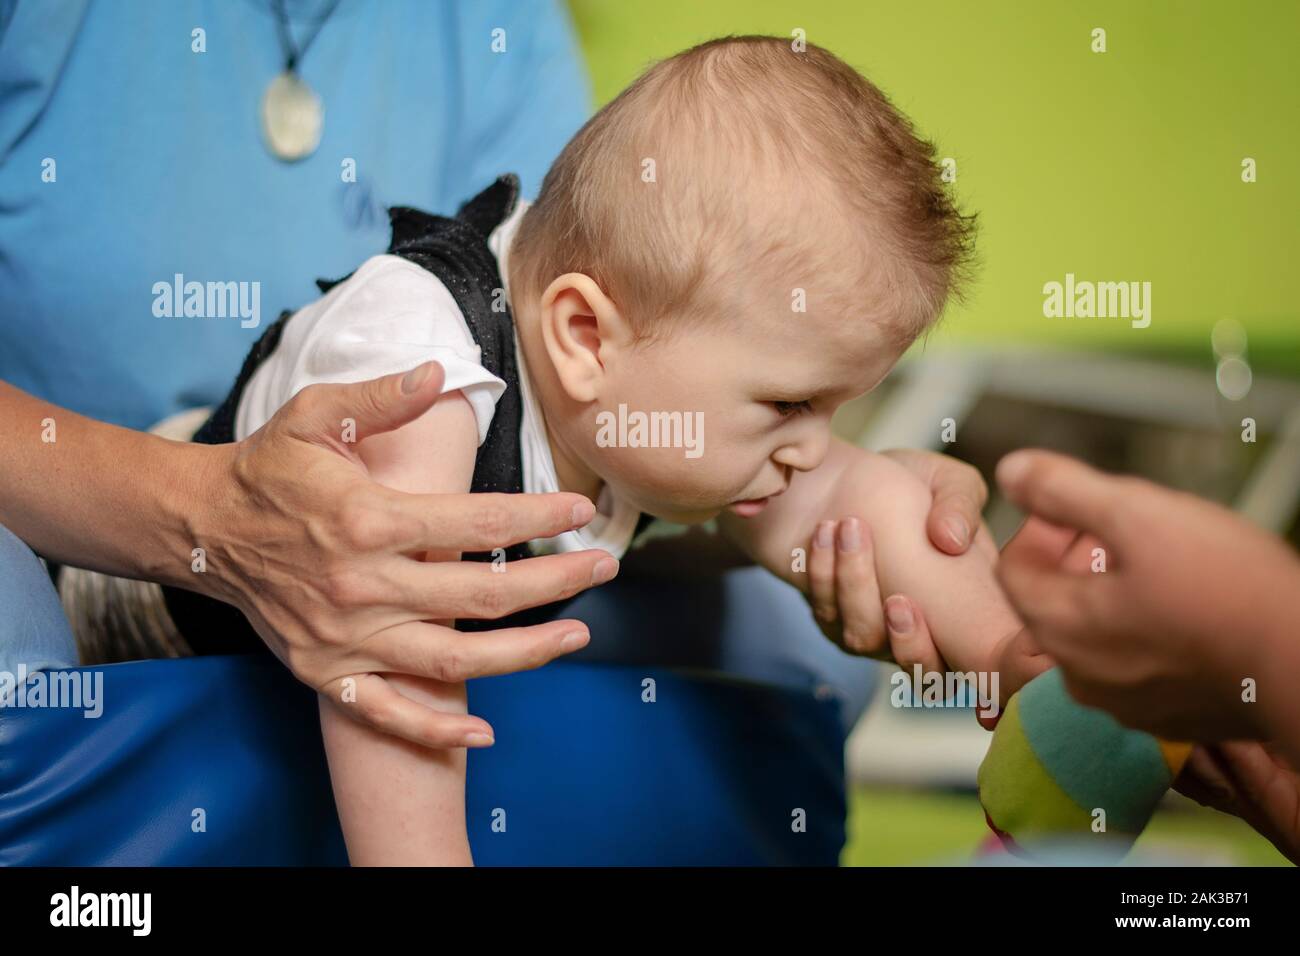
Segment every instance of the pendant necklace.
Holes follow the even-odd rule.
[[[261,107],[262,130],[268,148],[273,155],[286,162],[298,161],[312,154],[319,145],[323,122],[323,108],[320,97],[302,80],[297,68],[323,26],[339,5],[340,0],[334,0],[316,24],[315,28],[300,48],[294,45],[283,0],[273,0],[280,42],[285,59],[284,69],[269,84],[263,96]]]

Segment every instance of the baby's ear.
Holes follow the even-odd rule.
[[[619,310],[591,277],[578,273],[569,273],[555,279],[543,294],[540,309],[540,324],[545,347],[562,386],[572,400],[583,403],[595,402],[606,379],[606,362],[612,349],[618,348],[631,341],[630,330]]]

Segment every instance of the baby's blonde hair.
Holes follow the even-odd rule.
[[[737,263],[766,271],[788,269],[795,287],[802,278],[829,268],[855,279],[871,276],[874,299],[836,305],[886,317],[893,334],[908,341],[932,323],[958,285],[970,260],[974,220],[958,213],[934,161],[935,151],[875,86],[830,52],[811,44],[797,51],[786,38],[744,36],[715,39],[656,64],[585,124],[553,164],[511,247],[512,271],[525,299],[534,302],[557,276],[575,271],[592,277],[628,319],[638,336],[658,335],[689,316],[719,311]],[[827,241],[836,244],[828,262]]]

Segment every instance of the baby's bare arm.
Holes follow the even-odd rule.
[[[439,710],[462,714],[467,710],[464,683],[450,683],[396,674],[360,676],[354,701],[320,701],[321,721],[331,778],[350,860],[353,865],[471,865],[466,830],[464,795],[466,756],[464,749],[428,750],[379,732],[349,717],[346,708],[363,706],[367,682],[384,679],[406,697]],[[414,493],[455,493],[469,490],[477,445],[477,426],[473,410],[460,391],[443,395],[423,417],[393,432],[365,439],[357,448],[374,479],[390,487]],[[453,553],[426,554],[426,560],[456,560],[460,555]]]
[[[956,558],[939,552],[928,540],[925,524],[931,503],[930,490],[903,467],[888,458],[836,440],[822,466],[810,472],[796,474],[789,489],[755,517],[746,520],[727,513],[719,520],[725,532],[759,563],[807,593],[809,576],[801,571],[793,550],[811,551],[811,540],[819,521],[858,516],[870,529],[881,595],[904,593],[921,607],[941,654],[950,665],[960,670],[995,670],[1006,644],[1022,626],[996,583],[989,549],[975,548]]]

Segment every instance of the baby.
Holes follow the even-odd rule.
[[[995,672],[1020,623],[1001,595],[984,546],[957,558],[941,555],[926,539],[929,490],[897,463],[833,438],[830,421],[837,407],[872,390],[941,311],[968,256],[971,222],[955,211],[929,147],[877,89],[828,51],[772,38],[742,37],[711,41],[655,65],[585,125],[553,164],[533,205],[519,199],[516,178],[504,175],[451,219],[396,208],[391,248],[325,289],[323,298],[274,324],[255,347],[229,398],[195,437],[201,441],[237,441],[257,430],[298,391],[315,383],[358,381],[439,361],[446,370],[445,392],[427,415],[397,431],[360,440],[357,450],[374,479],[410,493],[579,491],[597,502],[598,515],[585,529],[476,558],[497,564],[547,551],[600,547],[621,558],[649,515],[688,525],[709,521],[756,562],[807,593],[823,618],[874,569],[883,593],[904,592],[921,606],[945,660],[959,671]],[[341,820],[353,863],[471,863],[464,818],[465,751],[431,752],[374,732],[345,715],[358,702],[321,700],[322,727]],[[226,652],[262,646],[247,625],[216,616],[189,592],[170,592],[167,606],[196,652]],[[403,694],[436,707],[465,710],[465,686],[387,675]]]

